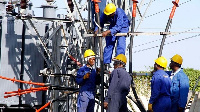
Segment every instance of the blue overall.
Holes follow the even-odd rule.
[[[100,75],[98,75],[96,74],[96,70],[90,68],[85,65],[85,66],[82,67],[78,70],[76,80],[77,84],[79,84],[81,86],[80,89],[77,101],[77,112],[94,112],[95,98],[95,93],[96,85],[99,84],[100,84],[101,80]],[[83,79],[83,77],[86,73],[90,72],[91,72],[91,73],[88,79]]]
[[[181,108],[185,108],[187,101],[188,94],[189,90],[189,80],[187,76],[183,71],[182,69],[177,73],[176,73],[172,79],[171,95],[171,101],[172,103],[171,108],[171,112],[178,112],[178,108],[181,107]]]
[[[154,72],[152,77],[151,84],[151,96],[149,102],[150,103],[154,105],[152,107],[154,112],[172,112],[170,111],[171,109],[171,103],[170,94],[171,80],[168,74],[163,70],[156,70],[158,71]]]
[[[111,31],[111,35],[113,36],[108,36],[106,38],[106,45],[104,49],[104,63],[106,64],[111,63],[112,55],[116,40],[117,40],[118,44],[117,42],[116,57],[119,54],[125,54],[126,43],[126,39],[125,36],[120,36],[116,38],[116,36],[114,36],[117,33],[127,33],[129,31],[130,21],[129,21],[127,16],[124,11],[120,8],[117,8],[115,13],[114,17],[109,17],[103,13],[100,17],[100,24],[103,29],[105,22],[109,21],[110,23],[109,30]],[[97,27],[96,26],[95,31],[99,28]]]
[[[105,99],[105,102],[108,102],[108,108],[107,112],[127,112],[127,101],[126,96],[128,95],[130,88],[131,81],[132,79],[128,72],[124,69],[126,68],[116,68],[116,70],[115,68],[111,74],[110,79],[109,78],[110,83],[108,91],[107,96]]]

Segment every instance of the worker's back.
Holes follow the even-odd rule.
[[[153,104],[153,111],[156,112],[170,112],[171,108],[170,90],[171,84],[171,80],[168,74],[163,70],[156,70],[158,71],[154,72],[152,77],[151,84],[151,97],[149,103]]]
[[[127,95],[129,93],[131,81],[132,79],[128,72],[124,69],[126,68],[118,68],[114,69],[111,75],[110,79],[110,83],[114,83],[116,84],[115,88],[116,87],[114,90],[114,93],[119,93],[125,95]],[[114,78],[116,79],[113,79]],[[112,82],[113,81],[115,82]]]

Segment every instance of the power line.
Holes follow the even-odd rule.
[[[165,9],[156,13],[149,15],[143,18],[145,19],[156,15],[162,13],[171,9],[173,8],[171,7],[166,9]],[[186,1],[178,5],[180,6],[187,3],[192,1],[193,0],[190,0]],[[137,21],[141,20],[139,19],[137,20],[135,21]]]
[[[171,42],[165,44],[163,45],[168,45],[174,43],[182,41],[196,37],[200,36],[200,34],[199,34],[197,35],[196,35],[189,37],[181,39]],[[158,46],[154,46],[152,47],[140,50],[133,52],[134,53],[141,52],[155,48],[160,47]]]
[[[135,31],[137,31],[139,27],[145,16],[147,11],[150,6],[152,2],[152,0],[150,0],[147,7],[146,7],[145,11],[141,17],[139,24],[138,23],[137,27]]]
[[[148,2],[149,3],[145,3],[141,6],[144,6],[150,3]],[[157,0],[152,0],[152,2],[155,2]]]
[[[159,39],[155,40],[145,43],[138,45],[134,46],[135,48],[138,47],[152,43],[162,40],[163,39]],[[196,27],[198,28],[193,28],[179,33],[174,35],[169,36],[168,38],[170,37],[174,37],[173,36],[181,34],[187,32],[193,31],[195,29],[200,29],[200,27]]]

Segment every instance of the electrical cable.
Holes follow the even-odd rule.
[[[173,8],[171,7],[166,9],[165,9],[161,11],[157,12],[153,14],[151,14],[143,18],[145,19],[156,15],[169,10]],[[192,1],[193,0],[190,0],[186,1],[182,3],[179,4],[179,6],[180,6]],[[140,20],[135,20],[137,21],[141,20],[139,19]]]
[[[134,48],[138,47],[149,44],[162,40],[163,39],[159,39],[155,40],[145,43],[138,45],[134,46]],[[183,34],[181,33],[189,32],[195,29],[200,29],[200,27],[196,27],[198,28],[193,28],[179,33],[174,35],[169,36],[169,37],[167,38],[172,37],[176,35]]]
[[[146,7],[145,11],[141,17],[141,18],[138,25],[137,26],[136,31],[135,29],[135,33],[138,29],[146,14],[146,13],[150,6],[152,2],[152,0],[150,0],[147,7]]]
[[[148,2],[149,3],[145,3],[140,6],[144,6],[150,3]],[[155,2],[157,0],[152,0],[152,2]]]
[[[196,35],[193,36],[189,37],[188,37],[174,41],[164,44],[164,45],[168,45],[174,43],[182,41],[196,37],[200,36],[200,34]],[[133,52],[134,53],[141,52],[155,48],[159,47],[159,45],[158,45],[156,46],[155,46],[144,49]]]

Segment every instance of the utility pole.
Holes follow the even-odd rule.
[[[101,78],[101,98],[100,96],[101,100],[101,112],[104,112],[104,73],[103,58],[103,50],[102,41],[102,37],[100,37],[99,40],[100,54],[100,62],[101,72],[100,71]],[[99,7],[98,3],[102,1],[99,0],[93,0],[94,2],[95,8],[96,20],[98,25],[100,26],[100,20]],[[101,30],[102,29],[98,28],[98,33],[101,33]]]
[[[131,83],[131,87],[135,98],[137,102],[138,108],[139,108],[141,112],[146,112],[146,111],[141,101],[136,92],[134,81],[132,80]],[[133,77],[132,71],[133,73],[132,68],[132,55],[133,41],[134,35],[133,35],[131,36],[130,37],[130,41],[129,56],[129,73],[131,74],[133,80]],[[136,0],[132,0],[133,2],[132,18],[132,20],[131,29],[132,27],[131,32],[132,33],[134,33],[135,24],[136,10],[137,5],[138,1]]]

